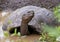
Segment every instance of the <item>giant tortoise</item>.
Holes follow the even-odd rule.
[[[27,6],[20,8],[19,8],[10,14],[11,15],[7,17],[4,22],[2,29],[5,31],[13,27],[19,27],[20,25],[20,30],[22,35],[24,35],[28,33],[28,28],[31,27],[36,31],[40,33],[41,33],[41,23],[44,23],[51,26],[54,25],[56,25],[56,19],[53,13],[54,12],[49,11],[48,9],[35,6],[33,6],[29,5],[31,6]]]

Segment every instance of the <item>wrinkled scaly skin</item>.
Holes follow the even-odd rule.
[[[32,19],[34,16],[34,12],[33,11],[29,11],[28,13],[23,15],[22,18],[21,26],[20,31],[21,31],[21,35],[24,35],[29,34],[28,28],[28,24]]]
[[[27,27],[27,25],[29,25],[32,26],[32,28],[35,28],[37,32],[39,32],[40,33],[41,32],[41,22],[46,23],[47,25],[53,26],[53,25],[56,25],[57,23],[55,17],[54,17],[53,12],[50,11],[44,8],[41,8],[36,6],[27,6],[18,9],[10,14],[10,16],[7,17],[3,25],[3,27],[2,28],[5,31],[11,28],[10,27],[17,27],[20,26],[21,28],[24,28],[25,25],[26,25],[26,29],[24,29],[24,30],[27,30],[28,27]],[[33,11],[34,12],[34,15],[32,15],[33,13],[29,13],[29,11]],[[32,15],[32,17],[29,16]],[[20,30],[23,31],[23,29]],[[10,21],[11,23],[8,22]],[[22,34],[24,34],[23,32]],[[30,14],[28,15],[28,14]],[[26,16],[28,16],[26,17]],[[28,18],[26,19],[26,18]],[[22,20],[24,20],[22,21]],[[26,21],[26,20],[28,20]],[[25,14],[25,15],[24,15]],[[33,17],[33,18],[32,17]],[[29,20],[29,21],[28,21]],[[25,24],[25,25],[24,24]],[[24,25],[24,26],[23,26]],[[8,27],[8,28],[7,27]],[[26,33],[25,34],[26,34]]]

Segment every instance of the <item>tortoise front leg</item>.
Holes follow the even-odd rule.
[[[22,18],[21,26],[20,31],[21,31],[21,35],[25,35],[28,34],[28,23],[30,22],[34,15],[34,12],[33,11],[29,11],[28,13],[23,15]]]

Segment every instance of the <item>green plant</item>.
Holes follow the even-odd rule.
[[[45,42],[45,41],[48,42],[58,42],[56,40],[60,35],[60,26],[56,27],[51,26],[44,24],[42,27],[43,31],[42,34],[39,39],[40,41]]]
[[[42,36],[38,39],[42,42],[56,42],[56,38],[48,35],[47,33],[43,33],[43,35],[40,35]]]
[[[9,35],[8,31],[4,31],[4,35],[5,37],[9,37]]]
[[[53,9],[54,14],[57,19],[58,19],[58,22],[60,22],[60,5],[58,6],[57,6],[54,8]]]
[[[17,29],[15,27],[14,33],[10,36],[21,36],[19,31],[17,34]]]

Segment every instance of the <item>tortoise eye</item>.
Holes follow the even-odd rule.
[[[29,11],[26,13],[30,13],[34,14],[34,11]]]

